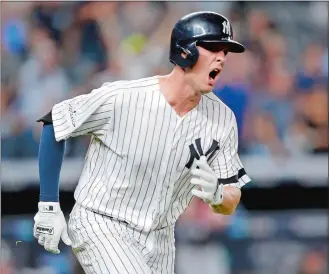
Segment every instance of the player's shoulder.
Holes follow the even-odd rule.
[[[220,113],[225,113],[224,115],[225,117],[233,122],[234,122],[236,118],[234,113],[231,108],[227,105],[217,96],[212,92],[203,95],[204,99],[205,100],[203,100],[205,104],[211,104],[215,105],[216,108],[218,108]],[[230,122],[229,124],[231,124]]]
[[[203,95],[204,100],[203,100],[205,104],[213,104],[218,107],[230,113],[234,113],[233,112],[230,107],[225,104],[221,99],[212,92],[208,93]]]
[[[152,76],[154,77],[148,77],[142,78],[135,80],[120,80],[112,82],[104,83],[101,88],[107,89],[110,91],[116,90],[120,93],[128,93],[132,91],[137,92],[141,91],[140,92],[151,89],[157,86],[159,82],[157,76]]]

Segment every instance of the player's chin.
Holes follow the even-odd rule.
[[[214,85],[210,85],[209,83],[207,84],[203,87],[203,88],[201,93],[204,94],[206,94],[212,92],[215,86]]]
[[[206,84],[207,88],[204,90],[208,90],[206,91],[211,92],[215,87],[219,77],[218,76],[214,78],[215,79],[209,77],[207,82],[207,86]]]

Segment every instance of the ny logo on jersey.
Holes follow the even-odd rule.
[[[223,23],[222,21],[223,29],[223,33],[224,33],[230,36],[231,35],[231,31],[229,22],[228,21],[224,21]]]
[[[189,160],[185,166],[186,168],[190,169],[195,159],[199,160],[202,155],[203,157],[203,155],[207,157],[207,162],[209,162],[214,156],[216,151],[219,150],[219,146],[217,141],[215,140],[212,141],[212,144],[205,154],[203,152],[201,145],[201,138],[199,138],[195,140],[195,144],[196,145],[192,144],[189,146],[190,152],[190,156]]]

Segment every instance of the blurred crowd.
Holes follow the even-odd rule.
[[[235,113],[239,128],[241,154],[266,156],[273,155],[308,155],[328,152],[328,64],[326,3],[296,2],[268,4],[235,2],[197,2],[191,3],[175,2],[30,2],[1,2],[1,58],[2,62],[1,79],[1,125],[2,159],[37,157],[41,125],[35,121],[49,111],[53,104],[68,98],[89,92],[104,83],[117,80],[136,79],[170,72],[172,65],[168,60],[169,40],[172,26],[182,15],[199,10],[210,10],[222,13],[231,20],[234,30],[234,38],[244,43],[248,50],[243,54],[229,54],[227,64],[214,91]],[[79,157],[83,155],[88,144],[88,137],[70,139],[67,148],[67,157]]]

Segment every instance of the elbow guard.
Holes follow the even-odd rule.
[[[53,124],[52,115],[52,111],[51,111],[44,116],[37,120],[37,122],[43,122],[45,126],[46,125]]]

